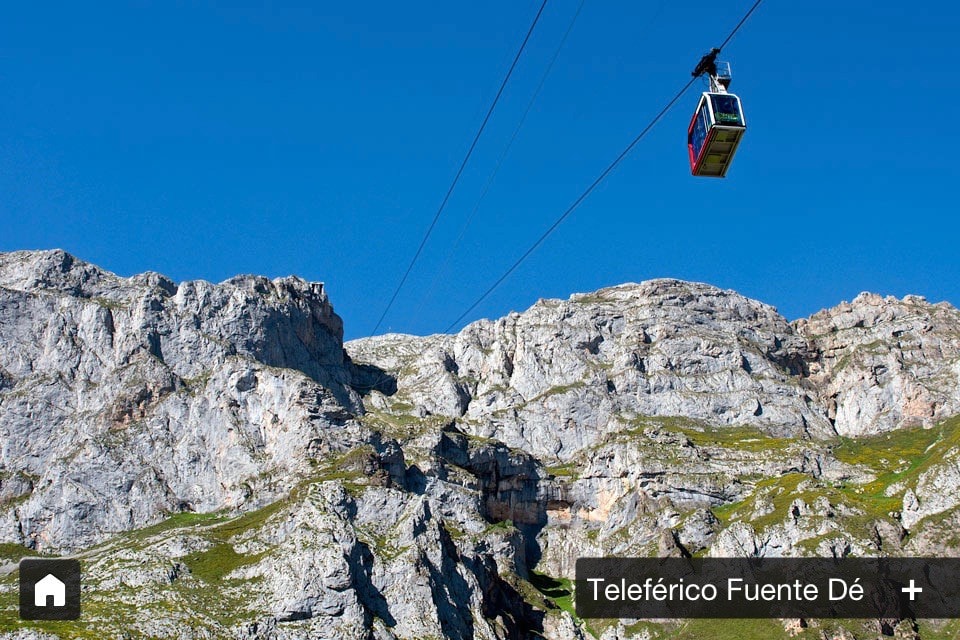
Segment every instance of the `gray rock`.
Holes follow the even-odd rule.
[[[817,362],[811,365],[811,380],[819,387],[821,398],[840,435],[859,435],[882,432],[903,426],[931,425],[960,413],[960,334],[956,331],[960,320],[960,312],[948,303],[930,304],[920,297],[908,296],[902,300],[865,293],[854,300],[795,323],[796,330],[815,345],[818,353]]]
[[[307,471],[309,459],[324,451],[355,445],[359,427],[348,422],[363,409],[359,394],[350,388],[354,367],[342,350],[342,327],[320,284],[290,278],[274,280],[239,276],[220,285],[192,281],[177,286],[156,273],[121,279],[59,251],[0,255],[0,368],[5,372],[6,388],[0,394],[0,431],[4,444],[0,457],[0,537],[42,550],[79,549],[100,541],[108,535],[153,523],[170,513],[243,508],[264,504],[283,495],[285,482]]]
[[[539,303],[523,313],[473,323],[454,336],[381,336],[342,344],[342,327],[320,283],[240,275],[223,283],[173,282],[155,273],[121,278],[59,251],[0,253],[0,541],[43,551],[78,552],[90,585],[88,614],[102,636],[287,640],[295,638],[586,638],[586,628],[530,582],[532,571],[570,579],[577,557],[592,555],[825,556],[896,554],[937,555],[955,549],[960,472],[950,416],[958,414],[960,313],[948,305],[868,296],[790,324],[770,306],[707,285],[662,279]],[[940,431],[909,432],[925,444],[873,460],[878,444],[869,435],[937,424]],[[0,546],[0,592],[12,603],[15,545]],[[653,637],[647,626],[607,625],[602,638]],[[0,637],[47,638],[28,630]]]
[[[572,296],[569,301],[543,300],[524,313],[497,320],[475,322],[455,336],[407,337],[393,335],[353,341],[346,348],[357,361],[373,363],[399,375],[400,397],[426,412],[460,418],[473,435],[494,438],[537,455],[567,459],[618,427],[619,416],[680,416],[722,425],[755,425],[773,435],[827,437],[834,433],[823,408],[815,402],[816,393],[802,384],[806,363],[817,355],[772,307],[705,285],[669,280],[659,280]]]

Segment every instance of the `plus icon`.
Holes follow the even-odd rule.
[[[910,601],[914,601],[917,594],[922,593],[923,589],[920,587],[915,586],[915,582],[912,578],[909,583],[909,587],[903,587],[901,591],[908,594]]]

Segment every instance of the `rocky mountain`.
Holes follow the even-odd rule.
[[[865,295],[791,324],[768,305],[707,285],[665,279],[619,286],[561,300],[542,300],[525,312],[473,323],[456,335],[389,335],[343,343],[342,325],[320,283],[242,275],[219,284],[171,281],[157,274],[120,278],[60,251],[0,253],[0,638],[591,638],[808,637],[812,638],[953,637],[960,627],[944,621],[694,621],[669,623],[577,619],[569,591],[576,557],[607,555],[805,556],[956,554],[960,541],[960,312],[946,303]],[[36,554],[74,554],[84,563],[84,614],[78,623],[26,623],[16,620],[16,560]]]

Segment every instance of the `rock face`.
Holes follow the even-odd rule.
[[[751,425],[778,436],[830,437],[834,432],[823,407],[815,401],[816,391],[804,382],[806,369],[817,354],[772,307],[709,286],[670,280],[657,280],[638,285],[626,285],[563,301],[543,300],[524,313],[472,324],[457,335],[417,339],[404,336],[388,336],[353,342],[347,348],[358,360],[375,362],[393,371],[401,361],[412,374],[400,380],[401,393],[427,412],[457,417],[479,436],[492,437],[539,455],[566,459],[620,427],[618,420],[646,416],[680,416],[722,425]]]
[[[405,368],[398,385],[413,405],[428,413],[453,416],[475,426],[478,435],[495,438],[541,455],[564,458],[601,438],[618,416],[680,416],[717,425],[752,425],[773,436],[823,438],[879,433],[906,426],[929,426],[960,413],[960,312],[945,302],[933,306],[912,295],[902,301],[868,294],[791,325],[771,307],[707,285],[669,280],[657,280],[572,296],[569,301],[543,300],[524,313],[472,324],[455,336],[385,336],[356,341],[347,347],[359,360],[380,363],[390,371]]]
[[[319,283],[243,276],[217,284],[173,281],[153,273],[123,279],[58,251],[0,254],[0,637],[40,638],[45,632],[15,625],[15,560],[35,552],[79,552],[85,572],[84,622],[62,628],[68,637],[287,638],[669,638],[676,626],[577,620],[570,607],[569,581],[577,557],[595,555],[820,556],[957,553],[960,500],[960,312],[947,304],[868,295],[791,324],[767,305],[707,285],[662,279],[538,303],[525,312],[477,322],[453,336],[383,336],[342,344],[342,326]],[[874,637],[867,628],[822,628],[824,637]]]
[[[817,346],[819,357],[810,377],[821,390],[821,397],[840,435],[852,435],[884,432],[904,426],[929,425],[960,413],[960,399],[957,382],[960,371],[960,332],[958,328],[958,310],[946,303],[931,305],[920,297],[908,296],[902,300],[861,293],[852,303],[845,303],[795,323],[798,332]]]
[[[321,285],[291,278],[272,281],[257,277],[238,277],[216,286],[202,281],[176,284],[154,273],[123,280],[61,252],[7,254],[0,257],[0,362],[4,391],[0,398],[1,494],[17,504],[0,515],[0,539],[28,545],[38,550],[84,548],[108,535],[155,522],[166,514],[187,511],[207,512],[275,499],[285,493],[287,480],[304,472],[311,446],[353,446],[344,424],[363,407],[359,395],[350,388],[354,367],[342,350],[342,327]]]

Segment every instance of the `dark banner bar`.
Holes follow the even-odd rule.
[[[960,558],[845,558],[841,559],[751,558],[724,559],[712,558],[582,558],[577,561],[575,599],[577,616],[587,618],[960,618]]]

